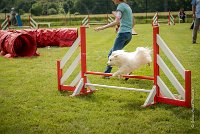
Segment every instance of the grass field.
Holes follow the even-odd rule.
[[[112,89],[98,88],[98,91],[93,94],[87,96],[69,97],[70,93],[58,92],[57,88],[56,60],[61,59],[69,48],[65,48],[51,47],[50,49],[44,48],[38,48],[38,51],[41,55],[37,57],[27,58],[21,58],[7,59],[0,56],[0,134],[14,134],[48,133],[79,134],[127,134],[142,133],[146,134],[153,133],[195,134],[200,133],[200,82],[199,84],[200,75],[199,71],[200,67],[200,37],[198,33],[198,44],[193,45],[191,39],[192,32],[189,28],[191,24],[177,24],[174,26],[169,26],[162,24],[160,28],[160,34],[165,41],[185,68],[192,71],[192,86],[194,97],[193,110],[188,108],[172,106],[163,104],[159,104],[146,108],[139,107],[144,103],[147,93],[142,93],[130,91],[124,91]],[[113,27],[100,32],[96,32],[91,28],[87,30],[87,68],[91,71],[103,71],[107,60],[107,54],[112,45],[116,34]],[[134,79],[125,80],[116,78],[106,79],[95,76],[88,76],[91,82],[95,83],[149,89],[151,89],[153,84],[149,81]],[[133,38],[130,44],[124,49],[130,51],[134,51],[137,46],[144,46],[152,47],[152,28],[150,24],[136,25],[135,29],[139,34]],[[153,66],[148,67],[146,66],[133,73],[139,75],[152,75]]]

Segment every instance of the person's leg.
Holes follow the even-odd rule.
[[[108,59],[109,57],[112,53],[114,51],[123,49],[127,44],[131,41],[132,35],[131,33],[118,33],[118,34],[115,40],[114,45],[111,49],[108,55]],[[111,66],[107,66],[104,72],[106,73],[110,73],[112,69],[112,67]]]
[[[112,53],[114,51],[123,49],[131,40],[132,38],[132,34],[130,33],[119,33],[115,41],[114,45],[112,49]]]
[[[185,16],[183,16],[182,21],[183,19],[183,23],[185,23]]]
[[[193,32],[192,37],[192,42],[195,43],[196,43],[197,35],[197,31],[199,30],[200,18],[196,18],[194,22]]]

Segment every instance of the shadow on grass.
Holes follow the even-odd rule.
[[[171,111],[176,117],[177,118],[183,119],[186,120],[192,120],[192,116],[194,116],[195,120],[200,120],[200,110],[196,108],[193,111],[192,108],[180,107],[166,104],[160,103],[157,104],[153,105],[149,107],[146,108],[148,109],[160,109],[168,111]],[[143,109],[140,110],[145,110],[145,108]]]
[[[148,94],[144,93],[140,93],[133,91],[122,91],[102,88],[91,94],[85,95],[80,95],[75,98],[79,99],[84,102],[84,101],[99,104],[105,103],[104,104],[108,105],[112,104],[127,110],[129,111],[138,110],[136,111],[156,110],[162,109],[163,110],[170,111],[178,118],[186,120],[191,120],[192,115],[194,114],[195,116],[195,120],[199,120],[200,118],[200,110],[196,108],[195,108],[193,113],[191,108],[188,108],[175,106],[159,103],[145,108],[141,107],[145,101]],[[137,88],[147,89],[153,85],[152,81],[143,80],[133,79],[126,81],[125,80],[113,79],[113,83],[117,82],[122,84],[124,83],[128,83],[133,85]],[[69,96],[74,92],[65,91],[59,91],[62,96]]]
[[[70,98],[70,96],[73,92],[62,90],[58,92],[62,95],[60,96],[69,96]]]
[[[73,92],[64,90],[62,91],[63,90],[59,91],[62,96],[75,97],[87,99],[85,98],[89,99],[88,100],[92,98],[93,94],[94,93],[88,94],[82,94],[75,96],[69,96],[73,94]]]

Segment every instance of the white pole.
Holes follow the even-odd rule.
[[[117,89],[128,90],[136,91],[149,93],[150,92],[152,91],[150,90],[141,89],[133,88],[122,87],[114,86],[103,85],[97,84],[85,83],[86,86],[94,86],[98,87],[111,88]]]

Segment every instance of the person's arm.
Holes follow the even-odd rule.
[[[103,30],[107,28],[112,27],[118,24],[119,22],[115,20],[115,21],[112,22],[106,25],[99,27],[95,28],[95,31],[98,31]]]
[[[119,11],[116,12],[115,20],[112,22],[106,25],[99,27],[98,27],[93,30],[98,31],[103,30],[107,28],[112,27],[119,24],[120,22],[121,16],[121,12]]]

